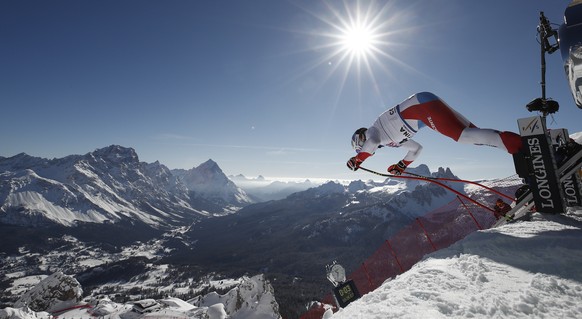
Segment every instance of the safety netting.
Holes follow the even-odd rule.
[[[466,186],[464,196],[457,196],[454,200],[443,206],[419,217],[383,242],[379,244],[379,248],[346,277],[355,283],[359,293],[363,295],[376,289],[386,281],[408,270],[426,255],[433,252],[450,246],[475,231],[490,228],[497,220],[492,208],[497,199],[502,198],[505,202],[512,198],[518,187],[522,185],[522,181],[516,174],[506,178],[478,183],[474,182]],[[331,308],[335,312],[338,308],[331,291],[301,316],[301,319],[321,319],[326,309]]]

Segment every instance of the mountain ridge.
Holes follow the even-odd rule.
[[[111,145],[83,155],[70,155],[62,158],[46,159],[21,153],[14,156],[0,159],[0,222],[7,224],[39,226],[49,224],[59,224],[72,227],[77,223],[99,223],[133,219],[154,227],[188,224],[196,220],[217,214],[221,215],[235,212],[250,201],[243,192],[233,184],[226,190],[223,185],[210,187],[212,182],[229,182],[227,178],[213,161],[205,162],[214,164],[194,170],[194,174],[207,175],[213,178],[205,184],[206,192],[195,194],[166,167],[158,162],[150,163],[140,162],[136,150],[116,145]],[[223,201],[212,205],[218,197]]]

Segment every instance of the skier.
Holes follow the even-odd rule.
[[[449,106],[435,94],[428,92],[421,92],[413,95],[399,104],[381,114],[370,128],[359,128],[352,136],[352,146],[358,154],[348,160],[347,165],[351,170],[356,171],[365,160],[372,155],[379,148],[384,146],[393,147],[403,147],[409,151],[404,158],[397,163],[389,166],[387,170],[390,174],[400,175],[418,156],[423,146],[411,139],[418,130],[426,126],[461,143],[492,146],[506,151],[511,154],[519,153],[522,143],[520,137],[517,133],[479,128]]]

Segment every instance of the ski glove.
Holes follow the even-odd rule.
[[[407,165],[405,162],[401,161],[400,161],[396,164],[394,164],[388,167],[387,171],[391,174],[396,175],[401,175],[407,167]]]
[[[356,156],[350,158],[347,163],[347,167],[353,171],[357,171],[363,161]]]

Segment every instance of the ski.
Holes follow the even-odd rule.
[[[498,227],[503,225],[507,223],[522,219],[531,209],[535,204],[533,200],[533,194],[529,189],[519,202],[516,202],[515,206],[505,215],[510,217],[511,221],[505,219],[501,219],[496,222],[492,227]],[[582,150],[577,153],[560,166],[557,173],[558,173],[560,183],[563,183],[565,181],[578,171],[582,166]]]

